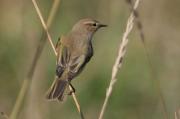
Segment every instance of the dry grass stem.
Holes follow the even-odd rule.
[[[34,76],[35,69],[37,65],[38,60],[42,52],[44,47],[47,40],[47,39],[46,35],[47,36],[45,32],[42,32],[41,38],[38,44],[35,54],[33,59],[32,64],[30,67],[30,69],[27,76],[29,80],[30,79],[31,81],[33,74]],[[58,10],[58,6],[60,5],[60,0],[54,0],[54,2],[50,11],[47,21],[47,29],[48,27],[48,30],[51,25],[53,21],[54,17]]]
[[[60,0],[54,0],[54,2],[52,8],[51,8],[49,16],[47,22],[47,29],[48,27],[48,30],[51,25],[56,14],[60,4]]]
[[[46,39],[43,36],[45,35],[42,35],[42,37],[39,43],[34,57],[28,73],[26,78],[24,80],[22,84],[22,86],[19,93],[14,106],[10,116],[10,119],[16,119],[19,111],[24,99],[25,99],[25,94],[27,93],[27,89],[28,90],[31,83],[32,78],[37,64],[37,62],[43,49]],[[47,24],[49,28],[51,24],[57,11],[60,1],[61,0],[54,0],[53,5],[50,11],[50,13],[48,17]]]
[[[178,119],[177,112],[175,112],[175,119]]]
[[[74,101],[76,105],[78,111],[81,117],[81,119],[85,119],[81,108],[79,103],[78,102],[78,101],[74,92],[73,91],[72,96]],[[73,90],[71,86],[69,84],[69,89],[72,91]]]
[[[40,9],[39,9],[37,4],[35,0],[32,0],[34,6],[39,17],[43,27],[47,35],[48,39],[49,42],[56,56],[57,56],[57,52],[56,51],[53,43],[48,30],[48,27],[47,27],[45,22],[41,14]]]
[[[130,7],[130,11],[133,12],[135,18],[135,22],[137,27],[139,31],[140,37],[142,42],[144,43],[145,39],[144,35],[143,28],[142,24],[140,20],[138,11],[135,9],[134,10],[133,4],[133,0],[126,0],[126,1]]]
[[[175,119],[180,119],[180,110],[176,110],[178,111],[175,111]]]
[[[133,4],[132,0],[126,0],[130,7],[130,9],[133,13],[135,17],[135,21],[138,29],[139,31],[140,37],[144,47],[145,52],[149,65],[150,71],[151,69],[151,74],[152,78],[154,81],[157,88],[157,92],[160,99],[160,101],[163,113],[165,119],[168,119],[168,114],[166,106],[165,100],[163,96],[162,91],[160,87],[160,83],[156,76],[157,75],[153,67],[153,63],[151,62],[151,58],[150,53],[147,46],[145,41],[145,37],[143,31],[143,27],[141,21],[139,17],[139,14],[137,10],[135,9],[133,9]]]
[[[23,83],[17,98],[14,106],[10,116],[10,119],[16,119],[18,114],[20,110],[20,108],[22,104],[25,97],[25,95],[27,91],[29,88],[30,84],[30,80],[24,79]]]
[[[119,69],[121,68],[123,59],[126,52],[126,48],[128,41],[128,36],[132,29],[134,25],[134,21],[135,15],[134,17],[133,11],[128,19],[126,29],[124,33],[122,38],[122,42],[120,44],[117,58],[116,59],[115,64],[113,66],[111,79],[108,89],[107,87],[106,95],[101,111],[98,119],[102,119],[107,105],[109,99],[112,93],[113,87],[117,80],[116,76]],[[136,9],[138,7],[140,0],[136,0],[135,4],[134,5],[134,9]]]
[[[46,25],[43,18],[39,8],[35,0],[32,0],[34,6],[39,17],[43,27],[46,32],[46,33],[48,37],[49,43],[50,41],[51,46],[53,49],[55,56],[57,56],[57,53],[53,44],[50,34]],[[80,107],[80,104],[79,104],[77,99],[75,93],[72,93],[73,99],[77,108],[78,112],[79,112],[82,119],[84,119],[84,117],[82,111]],[[69,89],[73,92],[71,87],[69,85]]]

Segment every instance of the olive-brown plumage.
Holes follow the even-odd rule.
[[[56,99],[60,101],[64,100],[63,99],[64,93],[68,85],[71,85],[71,80],[77,76],[82,70],[86,64],[90,60],[93,55],[93,49],[91,41],[94,34],[98,29],[102,27],[106,27],[106,25],[102,24],[99,22],[95,20],[91,19],[87,18],[89,19],[83,19],[76,23],[73,27],[71,31],[65,36],[61,37],[58,41],[56,46],[56,50],[58,53],[57,60],[56,75],[55,80],[52,85],[47,94],[47,99],[51,100]]]

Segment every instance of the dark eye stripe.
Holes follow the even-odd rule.
[[[97,26],[97,24],[95,23],[92,24],[93,26]]]

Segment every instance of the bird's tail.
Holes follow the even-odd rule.
[[[63,101],[64,94],[65,90],[66,89],[68,85],[68,81],[67,80],[55,79],[55,80],[52,85],[50,89],[49,89],[47,94],[46,97],[48,100],[52,100],[57,99],[60,101]]]

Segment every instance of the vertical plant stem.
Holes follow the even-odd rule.
[[[81,119],[85,119],[81,108],[79,103],[78,102],[78,101],[74,92],[72,93],[73,99],[74,101],[78,111],[81,117]],[[72,91],[73,90],[71,86],[69,84],[69,89]]]
[[[144,41],[143,43],[143,47],[144,45],[145,52],[148,62],[150,70],[152,75],[151,76],[152,79],[155,84],[154,84],[157,91],[157,95],[159,96],[160,103],[161,109],[162,107],[162,111],[164,118],[164,119],[168,119],[168,114],[166,106],[165,100],[163,96],[160,84],[160,82],[157,78],[157,75],[154,69],[153,65],[151,61],[150,54]]]
[[[37,65],[37,62],[41,54],[47,40],[47,36],[45,32],[43,30],[42,34],[41,39],[38,45],[34,58],[30,69],[28,73],[28,76],[31,80],[34,73],[35,69]],[[51,8],[49,16],[47,22],[47,28],[48,28],[50,27],[57,12],[58,8],[58,7],[60,4],[60,0],[54,0],[54,2],[52,8]]]
[[[57,54],[53,43],[49,32],[48,29],[48,27],[46,25],[45,21],[44,21],[40,11],[37,4],[35,0],[32,0],[34,6],[39,17],[43,27],[47,35],[47,38],[56,56],[57,56]]]
[[[132,0],[126,0],[130,7],[130,9],[133,13],[135,17],[135,20],[137,27],[138,28],[141,40],[142,43],[144,47],[146,57],[147,57],[148,64],[151,71],[151,77],[153,81],[155,84],[157,91],[160,101],[161,107],[162,107],[162,111],[164,116],[164,119],[168,119],[168,113],[164,97],[163,98],[163,94],[161,88],[160,82],[157,78],[157,74],[153,66],[153,64],[151,58],[150,53],[146,44],[144,35],[143,31],[143,27],[139,17],[139,15],[136,9],[133,8],[133,4]]]
[[[97,119],[103,119],[104,113],[108,103],[108,101],[112,93],[113,87],[117,80],[116,76],[118,72],[119,69],[121,68],[124,56],[126,52],[126,47],[129,40],[128,41],[128,36],[132,29],[134,25],[134,18],[135,18],[133,13],[132,12],[129,18],[128,17],[126,29],[124,33],[122,38],[122,42],[120,44],[119,48],[118,55],[115,62],[113,66],[111,78],[110,83],[108,87],[106,92],[106,96],[102,107],[100,113],[99,118]],[[136,0],[134,7],[135,10],[138,7],[139,3],[140,0]]]
[[[16,102],[12,112],[10,116],[10,119],[16,119],[19,111],[20,111],[20,108],[22,104],[25,97],[25,95],[30,85],[31,81],[32,80],[25,79],[23,82],[23,83],[18,96],[16,100]]]
[[[10,116],[10,119],[16,119],[18,114],[20,110],[20,108],[22,104],[25,97],[25,95],[27,92],[31,83],[32,78],[34,74],[37,63],[38,60],[45,44],[46,38],[44,36],[46,35],[42,35],[42,37],[38,45],[33,61],[26,78],[24,80],[22,84],[22,86],[19,93],[14,106]],[[60,4],[60,0],[54,0],[53,5],[50,11],[50,14],[47,21],[47,26],[50,27],[51,25],[58,8],[59,4]]]
[[[175,119],[178,119],[177,112],[175,112]]]
[[[36,2],[36,0],[32,0],[34,6],[38,15],[44,29],[47,35],[48,39],[49,42],[54,52],[55,56],[57,56],[57,53],[53,44],[52,41],[50,34],[46,25],[43,18],[39,8]],[[69,86],[69,88],[73,93],[72,92],[73,99],[74,101],[78,111],[81,117],[81,119],[84,119],[84,116],[80,107],[80,104],[79,104],[75,94],[72,90],[71,86]]]
[[[180,119],[180,111],[179,108],[176,112],[175,110],[175,116],[174,114],[175,118],[176,119]]]

